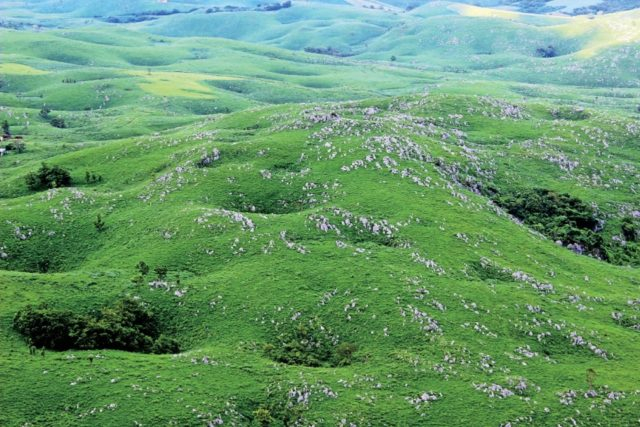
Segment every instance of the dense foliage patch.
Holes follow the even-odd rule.
[[[601,223],[596,217],[596,210],[579,199],[567,194],[558,193],[545,189],[525,189],[498,194],[495,198],[496,203],[517,218],[537,231],[573,249],[577,252],[590,254],[599,258],[606,258],[606,253],[603,249],[603,238],[598,233]]]
[[[265,351],[269,357],[279,362],[294,365],[301,365],[314,367],[323,366],[338,366],[350,364],[357,349],[353,343],[339,343],[336,335],[317,318],[313,318],[306,322],[294,322],[285,326],[283,331],[277,336],[273,342],[265,346]]]
[[[29,189],[36,191],[53,188],[66,187],[72,185],[72,179],[68,170],[56,165],[51,167],[43,162],[39,170],[28,174],[25,178],[26,183]]]
[[[113,349],[149,353],[179,353],[179,346],[176,341],[161,334],[160,320],[142,303],[133,299],[127,298],[119,301],[112,306],[102,308],[98,313],[84,315],[62,310],[57,310],[44,305],[37,307],[29,306],[21,310],[15,315],[13,323],[14,329],[24,336],[32,346],[47,348],[53,350],[84,349]]]
[[[497,204],[535,230],[579,254],[586,254],[616,264],[638,264],[638,247],[636,243],[640,234],[640,226],[635,218],[628,217],[623,218],[619,236],[615,236],[611,241],[605,241],[602,232],[604,225],[604,221],[598,218],[596,209],[579,199],[568,194],[559,193],[546,189],[515,190],[494,194],[493,199]]]

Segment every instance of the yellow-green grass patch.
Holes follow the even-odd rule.
[[[15,63],[0,63],[0,74],[21,75],[38,75],[47,74],[48,72],[31,67],[26,65]]]
[[[168,97],[182,97],[196,99],[205,99],[212,98],[214,95],[212,88],[202,83],[203,81],[224,80],[240,80],[239,78],[226,76],[219,76],[200,73],[173,72],[167,71],[154,71],[150,72],[140,71],[127,71],[128,74],[144,78],[143,82],[139,83],[139,87],[145,91],[154,95]]]

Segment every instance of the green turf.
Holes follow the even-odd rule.
[[[37,9],[11,9],[10,19],[39,19],[69,27],[42,31],[0,29],[0,116],[26,144],[26,152],[0,158],[0,426],[157,426],[258,425],[255,410],[268,409],[274,417],[270,425],[363,426],[635,425],[640,404],[638,331],[613,316],[632,319],[640,310],[638,259],[621,266],[574,253],[515,221],[468,185],[474,181],[504,189],[539,187],[569,193],[594,206],[605,221],[602,236],[608,243],[619,237],[621,219],[638,211],[640,149],[636,45],[598,47],[611,40],[544,28],[569,18],[521,17],[520,21],[463,15],[438,2],[401,15],[343,5],[298,5],[276,13],[246,12],[226,21],[228,28],[207,26],[225,16],[173,15],[144,23],[120,26],[86,21],[86,12],[76,1],[61,11],[57,2],[41,2]],[[30,353],[27,343],[11,328],[15,312],[32,303],[88,314],[122,296],[140,297],[160,316],[168,333],[183,345],[178,355],[153,355],[101,350]],[[316,317],[336,334],[338,342],[355,344],[358,350],[351,365],[316,368],[275,363],[263,349],[281,332]],[[24,177],[45,162],[70,169],[74,186],[37,192],[28,189]],[[140,285],[133,282],[138,261],[170,268],[165,290],[153,287],[153,272]],[[304,47],[329,45],[354,50],[355,57],[337,58],[300,52]],[[537,59],[534,48],[553,43],[567,55]],[[39,114],[44,104],[69,125],[58,130]],[[197,163],[216,149],[220,156],[207,168]],[[103,177],[100,182],[85,182],[86,171]],[[99,214],[107,225],[101,232],[93,224]],[[252,22],[265,23],[259,30],[246,32]],[[417,404],[424,392],[436,400]]]

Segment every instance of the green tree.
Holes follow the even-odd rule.
[[[156,267],[155,267],[154,271],[159,279],[162,280],[166,278],[168,272],[168,268],[163,266],[158,266]]]
[[[144,261],[140,261],[136,266],[141,275],[145,276],[149,273],[150,269],[150,268]]]
[[[2,124],[2,130],[4,135],[9,135],[10,137],[11,133],[10,126],[7,120],[4,120]]]

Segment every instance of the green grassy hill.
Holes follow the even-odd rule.
[[[297,4],[274,13],[257,12],[176,14],[126,26],[85,19],[79,2],[29,2],[30,9],[11,8],[7,19],[42,22],[63,27],[41,31],[0,29],[0,123],[9,126],[0,160],[0,425],[5,426],[245,426],[458,426],[634,425],[638,420],[640,266],[640,148],[635,11],[589,19],[530,15],[441,3],[426,5],[401,14],[337,4]],[[86,319],[110,314],[104,308],[125,297],[139,301],[158,317],[162,333],[181,344],[178,354],[152,354],[103,349],[33,350],[13,326],[16,313],[30,306],[69,311]],[[70,171],[69,186],[33,189],[25,178],[44,163]],[[303,48],[330,46],[354,52],[349,58],[306,53]],[[192,8],[196,1],[166,4],[138,2],[135,8]],[[551,58],[536,56],[536,49],[552,44],[560,54]],[[136,265],[142,260],[152,269],[142,275]],[[550,213],[536,211],[551,199]]]
[[[534,175],[537,185],[574,194],[596,204],[613,219],[636,203],[628,186],[636,186],[637,135],[627,130],[631,122],[599,115],[579,123],[552,120],[547,105],[520,105],[522,117],[501,117],[503,104],[491,98],[433,95],[349,104],[269,108],[209,119],[155,135],[77,146],[47,159],[71,170],[76,186],[29,194],[21,177],[38,166],[37,157],[9,165],[17,156],[3,158],[2,249],[2,304],[3,424],[120,425],[129,423],[199,425],[220,417],[227,423],[248,423],[257,408],[266,407],[282,422],[299,416],[302,424],[338,425],[344,419],[359,425],[459,424],[465,420],[491,425],[517,421],[524,425],[560,424],[572,417],[585,426],[598,422],[631,423],[638,403],[635,374],[629,368],[637,364],[636,331],[610,318],[613,311],[635,316],[638,271],[575,254],[517,224],[497,208],[459,184],[467,174],[489,177],[500,187],[528,185]],[[108,351],[72,351],[27,357],[27,347],[9,326],[17,308],[45,302],[51,306],[85,312],[121,295],[138,296],[158,312],[186,350],[178,356],[157,356]],[[329,369],[276,364],[262,350],[279,332],[316,318],[334,333],[337,341],[354,343],[358,349],[352,365]],[[170,268],[164,289],[129,281],[139,260]],[[568,172],[553,160],[562,153],[575,156],[585,163]],[[595,369],[597,397],[586,398],[585,370]],[[579,137],[604,126],[609,146]],[[220,154],[212,167],[198,168],[196,162],[216,148]],[[83,184],[85,169],[105,177],[99,184]],[[421,404],[410,401],[426,391],[438,398]],[[100,233],[92,224],[100,213],[107,227]],[[599,182],[589,180],[594,163],[599,163]],[[560,403],[572,389],[578,394],[569,405]],[[468,136],[442,138],[456,128]],[[45,264],[49,275],[34,274]],[[311,394],[298,402],[297,392]]]
[[[256,43],[296,51],[319,50],[361,61],[373,61],[432,71],[475,74],[481,79],[514,80],[525,83],[548,83],[596,87],[638,87],[637,43],[640,39],[638,10],[601,15],[574,17],[523,13],[501,9],[482,8],[467,4],[446,2],[430,2],[405,12],[391,12],[387,9],[360,7],[359,3],[296,2],[279,10],[266,12],[254,10],[252,5],[237,4],[250,10],[225,10],[222,3],[214,5],[221,10],[213,14],[199,3],[178,3],[156,4],[160,10],[192,11],[165,15],[147,15],[144,21],[125,24],[105,24],[109,17],[136,17],[152,6],[144,2],[137,2],[130,8],[119,7],[112,2],[102,2],[102,9],[93,11],[91,16],[82,13],[79,5],[71,2],[59,10],[39,9],[32,10],[10,9],[7,13],[8,22],[28,24],[43,22],[47,25],[65,28],[63,35],[69,32],[69,27],[99,28],[102,33],[133,33],[125,43],[135,43],[134,47],[157,47],[167,37],[182,38],[181,45],[195,44],[190,38],[203,37],[205,46],[192,47],[190,55],[165,46],[168,55],[158,54],[159,49],[128,49],[128,56],[116,51],[116,56],[105,48],[99,58],[92,58],[91,65],[121,61],[137,66],[166,66],[192,59],[218,59],[200,63],[218,68],[223,59],[206,56],[206,50],[228,42],[211,42],[208,38],[213,37]],[[62,45],[61,49],[46,53],[44,42],[35,55],[77,65],[91,55],[78,53],[92,46]],[[82,42],[115,43],[96,34]],[[331,55],[315,55],[318,62],[335,60]],[[150,40],[133,41],[148,32]]]

